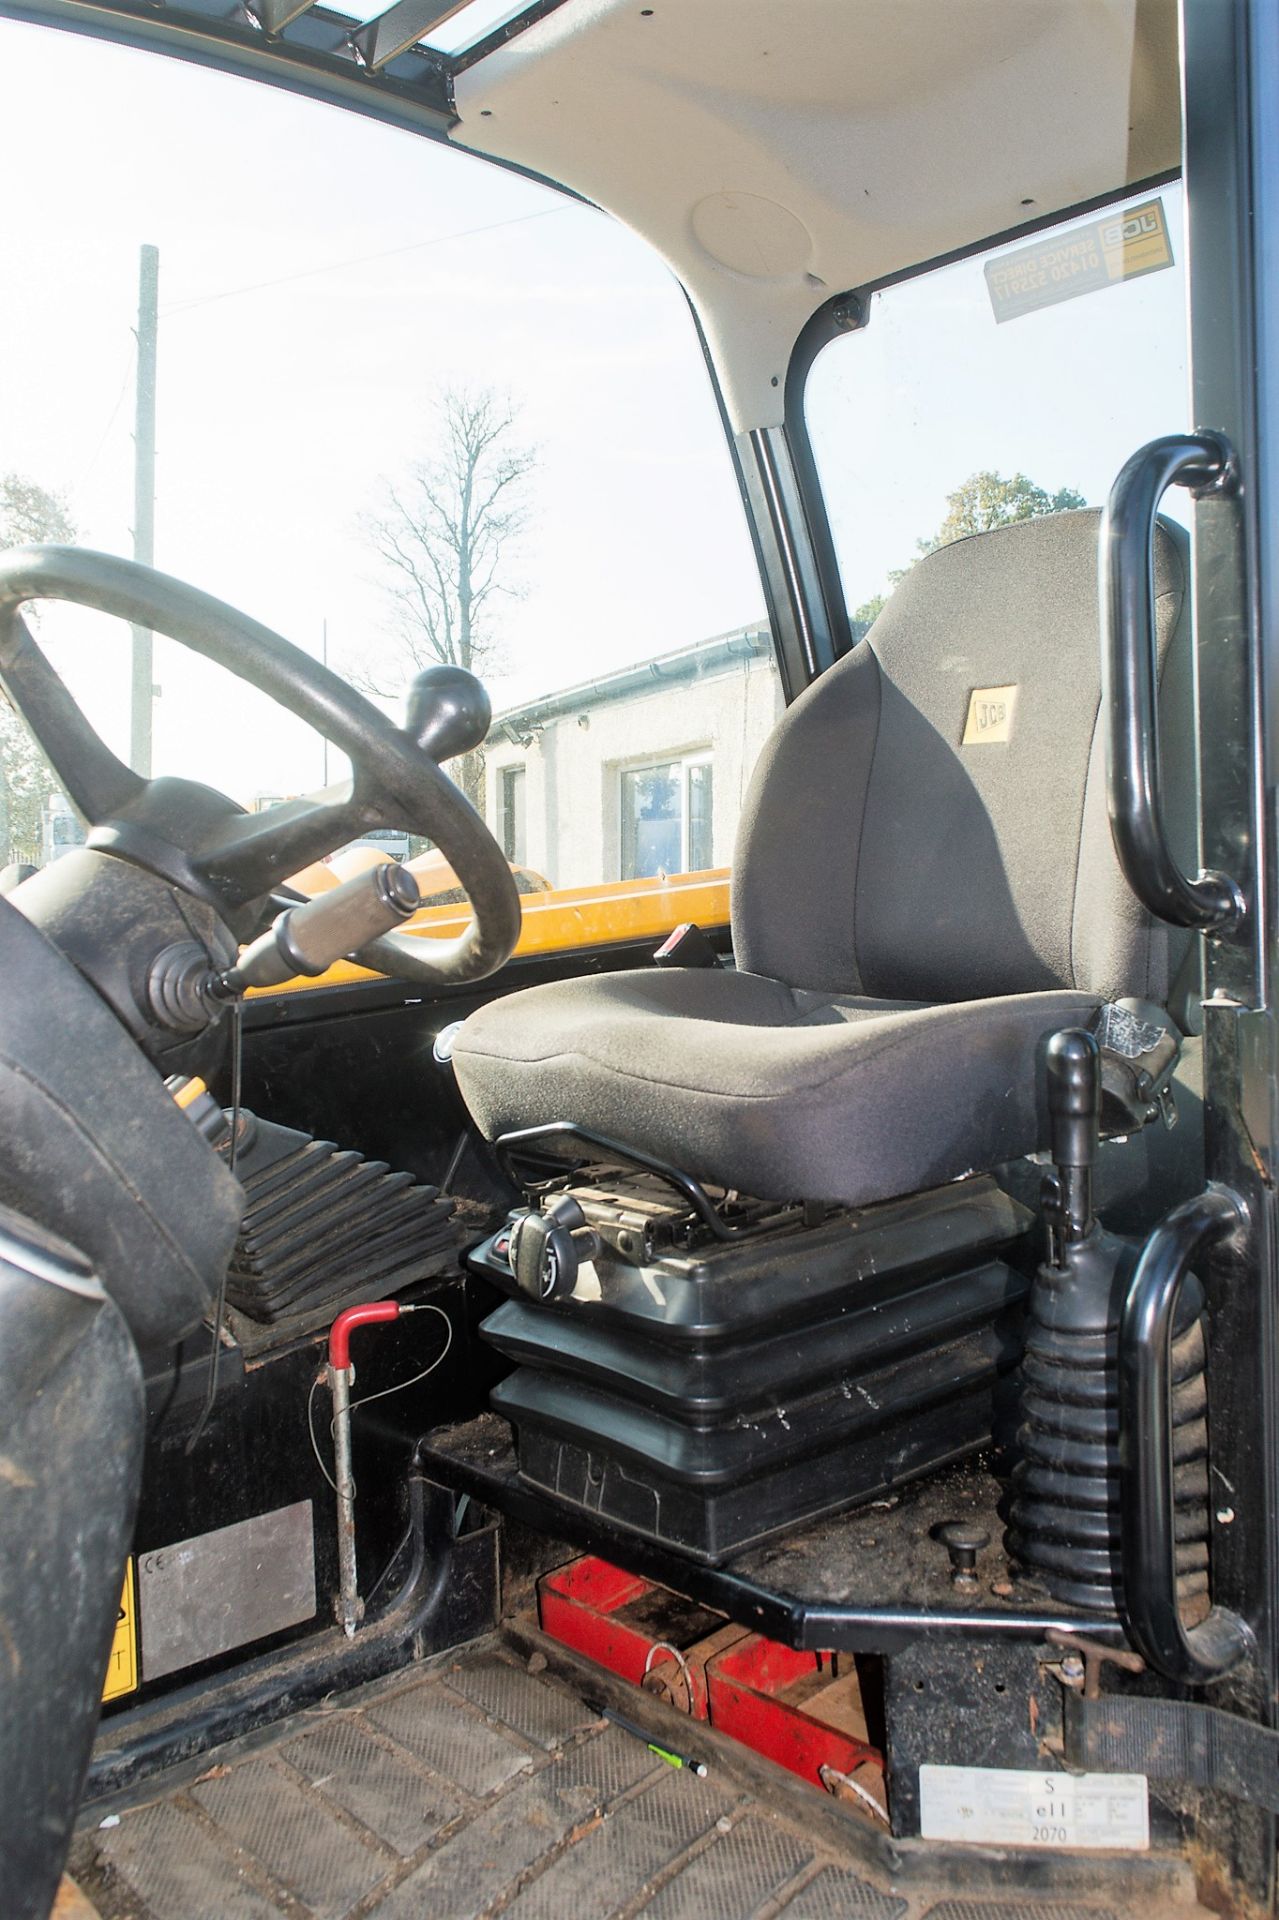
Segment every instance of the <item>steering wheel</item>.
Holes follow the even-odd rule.
[[[492,714],[487,696],[473,675],[449,666],[429,669],[414,682],[403,729],[307,653],[219,600],[137,562],[78,548],[49,545],[15,549],[0,558],[0,681],[89,828],[88,845],[146,868],[213,907],[242,938],[252,931],[271,889],[312,861],[370,830],[396,828],[430,838],[445,854],[472,906],[472,923],[454,940],[420,939],[389,932],[352,956],[365,965],[427,987],[479,980],[503,965],[518,939],[522,912],[512,871],[487,826],[438,763],[482,743]],[[216,790],[180,778],[143,778],[119,761],[88,722],[20,615],[24,603],[50,598],[90,607],[174,639],[268,694],[349,756],[352,781],[253,816]]]

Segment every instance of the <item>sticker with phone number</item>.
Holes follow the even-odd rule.
[[[1146,1850],[1150,1847],[1147,1776],[1131,1774],[1073,1774],[923,1764],[920,1768],[921,1831],[923,1838],[1022,1847]]]

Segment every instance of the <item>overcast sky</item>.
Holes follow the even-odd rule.
[[[539,451],[528,528],[511,568],[522,593],[501,608],[502,662],[489,679],[499,706],[760,618],[763,601],[718,418],[684,298],[655,254],[607,218],[439,144],[274,90],[70,35],[0,21],[0,60],[8,80],[0,146],[5,181],[10,295],[0,306],[0,465],[65,493],[84,544],[130,552],[134,331],[139,245],[161,251],[156,564],[234,603],[316,653],[327,621],[330,659],[339,666],[377,650],[386,616],[359,516],[376,507],[381,484],[425,451],[431,396],[442,380],[498,386],[520,407],[520,437]],[[869,330],[832,348],[814,375],[812,420],[854,603],[877,589],[942,517],[946,493],[976,467],[1023,468],[1044,486],[1074,485],[1099,500],[1122,459],[1145,437],[1184,425],[1178,274],[1164,273],[995,328],[976,265],[885,296]],[[242,799],[319,784],[320,745],[189,656],[157,648],[156,765],[210,780]],[[43,628],[114,746],[123,749],[127,712],[128,638],[110,622],[48,617]],[[1180,202],[1167,196],[1176,240]]]

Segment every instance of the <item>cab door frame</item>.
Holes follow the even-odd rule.
[[[1207,1695],[1212,1704],[1269,1727],[1279,1724],[1279,1277],[1274,1179],[1279,1120],[1279,1034],[1276,1029],[1276,786],[1279,739],[1279,577],[1272,541],[1277,515],[1273,461],[1279,449],[1279,355],[1272,344],[1279,315],[1279,146],[1272,108],[1279,86],[1279,19],[1270,0],[1181,0],[1184,166],[1188,248],[1191,406],[1194,425],[1223,432],[1239,457],[1238,492],[1198,499],[1192,535],[1200,769],[1201,864],[1231,872],[1247,896],[1248,912],[1238,929],[1204,935],[1205,1153],[1208,1179],[1244,1197],[1249,1229],[1241,1250],[1214,1260],[1206,1277],[1211,1311],[1209,1372],[1211,1571],[1214,1602],[1243,1616],[1256,1639],[1254,1656]],[[1273,1911],[1278,1824],[1273,1814],[1224,1793],[1205,1793],[1197,1813],[1197,1841],[1232,1907],[1242,1893]]]

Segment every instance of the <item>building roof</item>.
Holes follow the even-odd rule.
[[[490,740],[504,733],[513,742],[530,728],[540,726],[565,715],[578,713],[645,692],[692,681],[751,659],[771,656],[773,648],[772,632],[762,622],[725,633],[633,666],[627,667],[497,713],[492,720]]]

